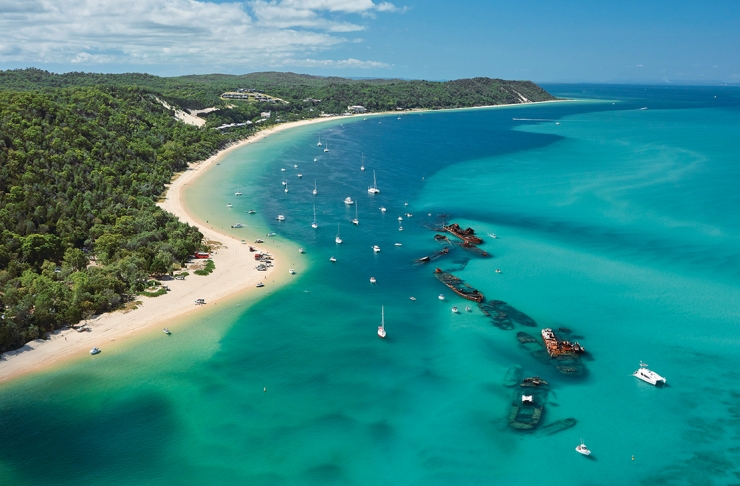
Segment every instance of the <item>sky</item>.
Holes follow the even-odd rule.
[[[164,76],[215,73],[240,74],[259,71],[286,71],[328,76],[446,80],[481,76],[550,82],[710,84],[740,83],[740,0],[623,0],[607,2],[591,0],[518,1],[482,0],[238,0],[0,0],[0,69],[35,67],[55,72],[143,72]]]

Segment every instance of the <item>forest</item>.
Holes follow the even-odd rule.
[[[148,279],[176,271],[196,251],[205,250],[199,230],[162,211],[156,204],[175,173],[265,126],[285,121],[316,117],[323,113],[343,113],[349,105],[363,105],[370,111],[425,108],[431,109],[489,105],[555,99],[533,82],[480,78],[443,82],[392,80],[356,80],[285,73],[254,73],[240,76],[207,75],[166,78],[143,74],[50,73],[39,69],[0,71],[0,304],[0,352],[15,349],[54,330],[125,306],[146,290]],[[288,102],[271,104],[220,99],[222,92],[252,88]],[[201,128],[178,121],[162,101],[179,109],[217,108],[204,116],[206,123]],[[224,124],[258,120],[265,109],[274,113],[267,121],[226,130],[215,128]]]

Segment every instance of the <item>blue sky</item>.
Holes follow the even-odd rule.
[[[701,82],[740,83],[740,0],[671,1],[653,0],[606,2],[584,1],[517,1],[293,0],[0,0],[0,70],[33,66],[53,71],[144,72],[161,75],[213,73],[239,73],[273,70],[337,76],[392,77],[439,80],[483,76],[551,82],[684,83]]]

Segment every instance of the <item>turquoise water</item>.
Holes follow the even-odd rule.
[[[728,88],[675,88],[561,85],[548,87],[555,94],[587,100],[523,107],[414,114],[331,122],[281,133],[233,153],[189,189],[185,196],[200,218],[250,241],[271,231],[299,271],[290,284],[255,303],[238,297],[212,307],[203,315],[172,325],[172,338],[154,332],[63,368],[5,385],[0,390],[0,484],[451,484],[727,484],[740,481],[740,451],[738,363],[740,196],[740,90]],[[554,435],[513,431],[506,421],[515,390],[502,385],[508,368],[517,364],[552,384],[543,426],[573,416],[578,425]],[[515,332],[566,326],[589,351],[584,377],[566,377],[519,348]],[[538,326],[501,330],[477,310],[454,315],[449,308],[468,306],[432,278],[433,266],[453,271],[492,299],[502,300],[535,320]],[[476,228],[493,259],[481,259],[457,247],[431,265],[414,265],[413,260],[439,249],[429,228],[443,218]],[[669,381],[659,390],[630,376],[642,359]],[[387,339],[377,338],[381,304],[385,307]],[[582,437],[594,454],[589,460],[573,451]],[[357,201],[360,226],[349,224],[356,210],[341,203],[348,196]],[[375,169],[381,194],[366,194]],[[315,145],[319,135],[330,144],[328,154]],[[310,228],[315,201],[319,230]],[[343,245],[334,244],[338,222]],[[362,152],[368,171],[359,171]],[[228,230],[237,221],[247,227]],[[316,179],[319,195],[310,194]]]

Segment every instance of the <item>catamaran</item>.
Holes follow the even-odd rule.
[[[313,229],[317,229],[318,227],[316,219],[316,215],[315,204],[314,205],[314,219],[312,225],[311,225]]]
[[[341,244],[342,243],[342,239],[340,238],[339,227],[339,222],[338,224],[338,229],[337,234],[335,240],[335,241],[337,244]]]
[[[386,332],[384,326],[384,308],[382,305],[381,310],[381,324],[378,328],[378,336],[382,338],[386,338]]]
[[[372,187],[368,187],[368,193],[372,194],[376,194],[380,193],[379,189],[377,188],[376,175],[374,170],[374,183]]]

